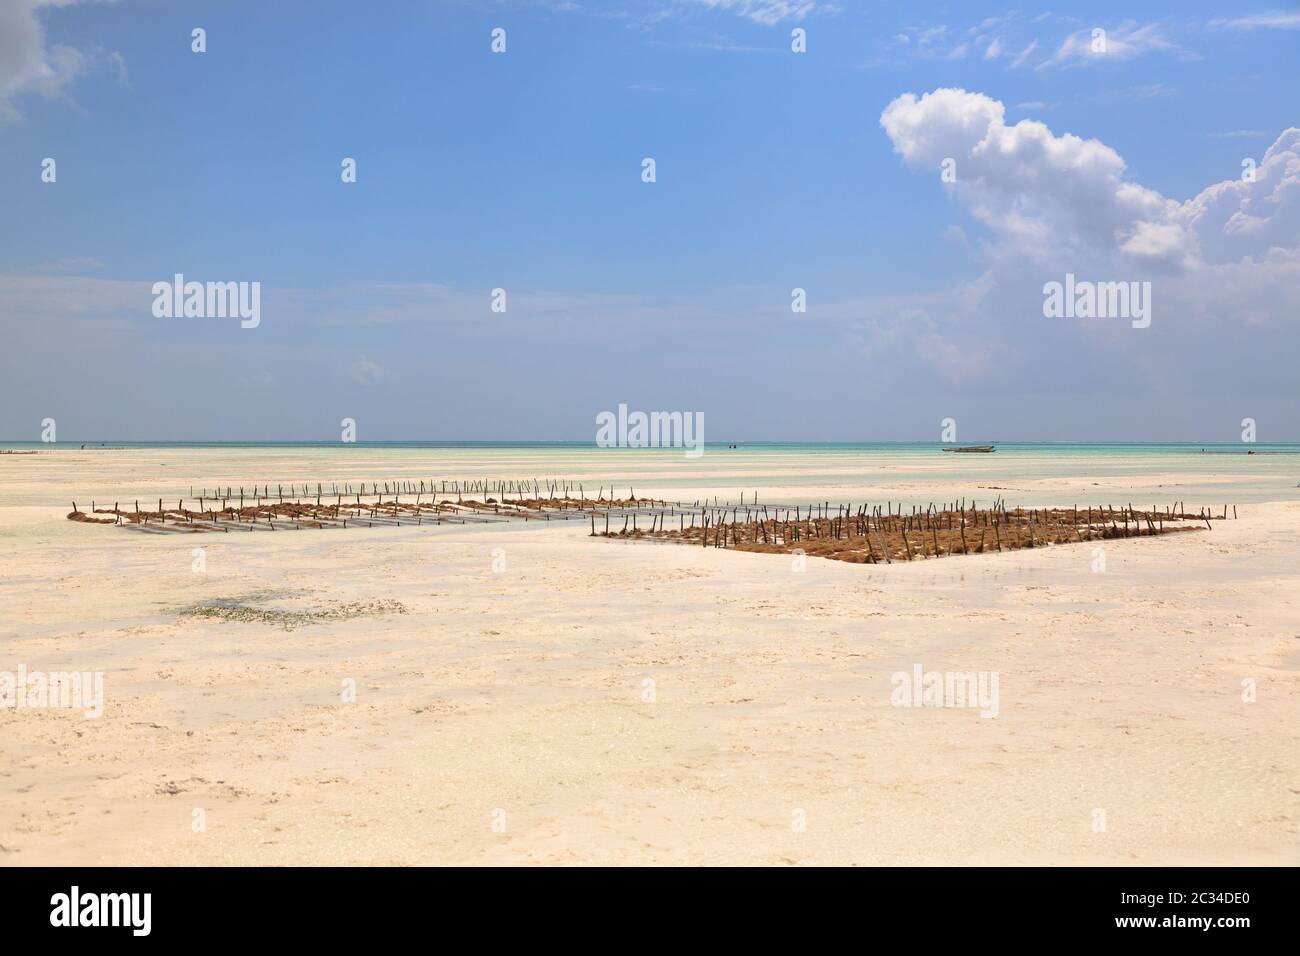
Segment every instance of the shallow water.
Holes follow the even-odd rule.
[[[0,447],[39,453],[0,457],[0,491],[9,505],[41,505],[76,498],[174,498],[211,487],[320,483],[407,481],[569,481],[592,497],[602,488],[624,495],[682,497],[718,496],[722,500],[752,500],[755,492],[765,504],[824,500],[880,503],[884,499],[922,505],[964,497],[986,503],[999,495],[1014,505],[1109,503],[1167,504],[1178,499],[1193,507],[1300,499],[1300,444],[999,444],[994,453],[942,453],[939,443],[876,443],[708,445],[700,457],[690,457],[681,449],[609,449],[586,443],[303,443],[107,443],[99,445],[12,443]]]

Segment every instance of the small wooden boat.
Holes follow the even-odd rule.
[[[972,446],[943,447],[941,451],[948,452],[979,453],[988,453],[996,450],[994,445],[976,445]]]

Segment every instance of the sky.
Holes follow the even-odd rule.
[[[337,440],[345,417],[364,440],[594,440],[596,415],[619,407],[703,414],[707,441],[936,441],[948,417],[964,441],[1237,441],[1249,416],[1261,441],[1300,441],[1300,3],[1102,3],[1009,11],[1000,5],[783,0],[644,0],[640,2],[219,2],[0,0],[0,440],[37,441],[48,417],[62,440]],[[186,281],[261,283],[257,327],[226,316],[156,316],[154,283]],[[1044,315],[1045,288],[1069,275],[1089,283],[1148,283],[1149,319]]]

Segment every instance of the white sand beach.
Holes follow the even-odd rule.
[[[1100,574],[1091,543],[875,566],[810,559],[800,574],[789,557],[591,538],[578,523],[155,536],[65,521],[73,499],[177,496],[192,484],[478,476],[472,452],[200,450],[51,451],[0,459],[0,670],[103,672],[103,716],[52,708],[0,709],[0,864],[1293,864],[1300,862],[1300,501],[1286,500],[1278,464],[1277,501],[1252,500],[1209,531],[1107,542]],[[701,478],[720,463],[711,455],[652,490],[661,496],[752,493],[851,501],[1002,494],[1017,500],[1158,502],[1214,488],[1213,502],[1245,502],[1242,459],[1206,461],[1201,472],[1098,477],[1095,468],[1010,493],[978,490],[999,480],[960,471],[995,466],[935,456],[933,478],[870,485],[808,470],[777,488],[761,479]],[[969,708],[906,708],[891,705],[891,674],[927,670],[997,673],[1000,698],[995,718]],[[556,457],[551,475],[596,483],[610,468]],[[619,482],[635,478],[637,461],[620,461]]]

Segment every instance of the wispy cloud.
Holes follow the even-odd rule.
[[[17,275],[45,275],[78,273],[102,270],[105,264],[99,259],[92,257],[68,257],[11,270],[6,274]]]
[[[1268,29],[1300,30],[1300,12],[1288,12],[1276,11],[1233,18],[1217,18],[1210,21],[1210,26],[1243,30]]]
[[[1035,52],[1038,48],[1039,44],[1036,38],[1027,44],[1015,58],[1011,61],[1010,65],[1012,69],[1020,68]]]
[[[831,13],[840,11],[838,5],[817,0],[691,0],[692,3],[712,9],[731,13],[758,24],[770,26],[786,21],[799,21],[814,13]]]
[[[690,49],[698,49],[730,53],[770,53],[781,52],[783,48],[758,46],[736,42],[724,37],[708,39],[683,41],[674,45]]]
[[[1090,65],[1131,59],[1153,52],[1175,52],[1181,49],[1167,34],[1164,25],[1159,23],[1138,24],[1134,21],[1127,21],[1111,29],[1102,26],[1076,31],[1063,40],[1053,56],[1039,65],[1039,69],[1062,66]]]
[[[963,27],[945,23],[912,27],[894,35],[887,45],[893,52],[920,59],[955,60],[978,54],[984,61],[1004,63],[1010,70],[1030,65],[1038,69],[1073,67],[1087,64],[1128,60],[1151,53],[1166,52],[1192,59],[1194,55],[1173,38],[1171,28],[1163,22],[1139,23],[1129,20],[1116,25],[1103,23],[1083,28],[1077,18],[1048,14],[1027,18],[1015,12],[987,18],[972,26]]]
[[[1133,88],[1128,91],[1131,96],[1138,99],[1150,99],[1168,95],[1175,91],[1172,87],[1164,83],[1157,82],[1141,85]]]

